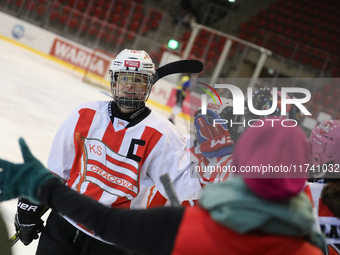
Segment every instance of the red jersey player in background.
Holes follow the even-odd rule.
[[[232,155],[234,144],[233,140],[237,140],[236,128],[230,125],[231,122],[234,118],[232,111],[232,99],[221,98],[222,104],[214,102],[219,102],[217,98],[207,100],[207,115],[202,115],[199,108],[195,113],[194,123],[195,127],[194,134],[194,139],[191,139],[189,135],[185,136],[185,140],[188,148],[190,148],[191,156],[191,170],[199,174],[192,178],[199,178],[203,188],[205,184],[220,182],[228,178],[230,172],[226,171],[232,162]],[[148,208],[167,205],[171,203],[158,191],[156,186],[152,186],[147,190],[144,202]],[[180,200],[182,206],[193,206],[196,202],[196,200]],[[224,123],[214,125],[214,121]],[[226,124],[221,120],[226,120]],[[209,170],[214,169],[214,171]]]
[[[202,188],[198,178],[190,178],[190,154],[186,147],[183,136],[177,128],[166,119],[160,118],[153,113],[145,104],[153,86],[156,68],[146,51],[124,49],[112,62],[110,73],[111,92],[113,100],[105,101],[88,102],[81,105],[73,111],[59,129],[53,141],[48,160],[48,166],[49,170],[64,180],[66,185],[79,193],[90,197],[108,207],[136,209],[143,208],[142,200],[148,187],[155,185],[162,194],[166,196],[160,177],[167,172],[180,199],[197,199]],[[127,252],[112,244],[103,241],[101,237],[74,221],[52,210],[40,238],[36,255],[52,254],[59,255],[73,254],[127,254]],[[27,209],[26,205],[31,205],[30,201],[20,198],[18,210],[15,220],[16,229],[20,231],[20,239],[26,246],[35,238],[43,226],[39,216],[43,208],[36,206],[34,211]]]

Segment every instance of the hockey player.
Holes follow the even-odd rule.
[[[108,207],[123,208],[141,208],[141,198],[148,187],[155,184],[160,192],[166,196],[163,186],[160,181],[160,175],[168,173],[177,193],[181,199],[197,199],[201,190],[199,179],[191,178],[188,170],[190,163],[190,154],[187,150],[183,137],[179,130],[167,120],[157,117],[145,104],[152,89],[155,72],[155,66],[148,54],[144,51],[125,49],[112,61],[110,75],[113,101],[102,101],[85,103],[74,110],[59,129],[54,139],[48,160],[48,167],[50,171],[63,179],[68,187],[95,200]],[[126,254],[114,245],[103,242],[102,238],[66,216],[61,215],[52,210],[40,238],[36,255],[49,254],[63,255],[70,254]],[[42,226],[40,218],[41,206],[33,211],[24,210],[19,206],[16,218],[16,225],[21,234],[21,239],[26,245],[30,243]],[[19,203],[31,204],[26,200],[20,200]]]
[[[192,169],[199,179],[203,187],[207,184],[212,183],[220,182],[228,178],[230,173],[228,170],[232,161],[232,154],[234,145],[233,141],[236,137],[236,128],[229,124],[234,117],[232,111],[233,104],[231,99],[221,98],[222,104],[218,103],[218,99],[216,97],[215,100],[211,99],[207,100],[207,115],[202,115],[200,109],[196,110],[194,121],[195,128],[194,133],[195,134],[194,139],[190,139],[190,136],[186,136],[185,140],[188,148],[190,148]],[[155,186],[151,186],[146,192],[146,204],[148,208],[167,205],[171,203],[159,192]],[[197,202],[194,200],[186,200],[181,202],[182,206],[192,206]],[[223,120],[227,121],[227,124],[224,124]],[[221,124],[214,124],[214,121]]]
[[[247,255],[245,254],[322,255],[326,244],[323,236],[311,229],[314,221],[310,199],[301,192],[305,184],[307,173],[303,172],[296,176],[284,171],[264,172],[261,178],[250,178],[247,172],[241,171],[243,166],[255,166],[270,165],[274,166],[303,165],[309,161],[310,149],[307,138],[298,126],[286,128],[281,126],[272,127],[268,121],[261,128],[249,127],[240,138],[234,152],[233,166],[240,170],[237,177],[218,183],[206,186],[197,207],[162,207],[146,210],[132,210],[109,208],[65,186],[33,157],[24,141],[20,140],[24,160],[24,164],[14,164],[0,159],[0,166],[3,170],[0,174],[0,200],[7,200],[17,196],[27,196],[34,200],[48,205],[63,214],[86,226],[107,241],[114,242],[135,252],[145,254],[194,254],[199,255],[214,254]]]
[[[173,108],[172,109],[171,116],[169,117],[169,121],[173,123],[174,123],[174,118],[182,111],[183,103],[183,102],[187,96],[190,91],[190,77],[186,75],[182,77],[181,78],[177,87],[176,94],[176,102]]]
[[[340,215],[337,211],[339,207],[339,198],[340,176],[340,120],[325,120],[313,128],[310,137],[310,141],[312,152],[312,166],[310,170],[314,178],[310,180],[315,182],[309,184],[314,204],[315,205],[321,230],[325,233],[328,246],[328,255],[340,254]]]
[[[230,166],[232,159],[232,154],[234,145],[233,138],[235,139],[235,127],[229,124],[233,118],[232,109],[233,104],[231,99],[221,98],[222,104],[215,104],[213,99],[209,99],[207,102],[207,114],[202,116],[200,108],[195,114],[195,118],[194,122],[195,128],[195,137],[194,146],[190,148],[192,154],[196,156],[198,160],[198,164],[196,168],[199,172],[200,177],[207,183],[212,182],[219,182],[228,178],[229,173],[228,166]],[[212,171],[209,171],[209,166]]]

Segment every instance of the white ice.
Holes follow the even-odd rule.
[[[19,163],[23,162],[18,142],[19,137],[23,137],[35,156],[46,165],[48,154],[54,135],[61,124],[75,107],[84,102],[98,100],[108,100],[108,97],[99,92],[103,89],[82,82],[82,75],[33,52],[10,42],[0,39],[0,158]],[[0,203],[0,211],[6,223],[10,237],[15,234],[14,221],[17,199]],[[24,246],[19,240],[12,248],[13,255],[34,255],[38,240],[34,240],[29,246]],[[177,118],[176,124],[183,134],[189,134],[189,123],[183,119]],[[150,104],[148,106],[161,117],[166,118],[171,114]],[[46,221],[47,215],[42,218]]]

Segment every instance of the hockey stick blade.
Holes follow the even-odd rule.
[[[197,60],[181,60],[173,62],[172,62],[162,66],[156,69],[156,71],[155,75],[153,79],[153,83],[154,85],[157,81],[165,76],[178,73],[198,73],[202,71],[203,69],[203,64],[201,61]]]
[[[170,179],[169,174],[165,174],[161,176],[160,179],[164,187],[166,193],[172,206],[177,207],[181,206],[178,198],[175,191],[174,190],[173,186]]]

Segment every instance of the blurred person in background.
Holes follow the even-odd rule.
[[[321,230],[325,234],[328,246],[328,255],[340,254],[340,170],[340,120],[326,120],[314,127],[310,135],[310,141],[312,153],[311,156],[311,165],[310,170],[313,177],[308,180],[312,183],[309,183],[314,205],[315,205]]]
[[[219,101],[217,97],[207,100],[207,115],[202,115],[200,107],[196,110],[194,118],[194,136],[190,138],[190,135],[185,136],[185,139],[187,146],[190,150],[191,169],[198,172],[197,178],[200,178],[202,186],[212,183],[220,182],[228,178],[230,172],[217,169],[227,169],[232,164],[232,154],[234,146],[234,142],[237,138],[236,126],[230,126],[230,120],[234,118],[232,110],[233,102],[231,99],[221,98],[222,105]],[[145,194],[147,207],[149,208],[159,206],[168,205],[171,203],[157,190],[156,186],[151,186]],[[186,200],[181,202],[182,206],[187,205],[193,206],[196,202],[196,200]],[[212,167],[217,171],[206,171]],[[228,120],[226,124],[221,120]],[[213,124],[216,122],[221,124]]]
[[[181,77],[181,78],[177,86],[176,95],[176,101],[174,106],[172,109],[171,116],[169,117],[169,121],[173,123],[175,123],[174,120],[176,116],[182,112],[183,102],[187,96],[190,92],[190,77],[186,75],[186,76]]]
[[[53,175],[32,155],[23,139],[19,140],[24,160],[24,164],[16,164],[0,159],[0,166],[3,170],[0,174],[0,200],[4,201],[17,196],[26,196],[31,200],[45,204],[80,223],[109,242],[113,242],[134,252],[145,254],[225,254],[238,255],[255,253],[259,254],[322,255],[326,245],[323,235],[312,230],[314,220],[310,199],[302,192],[307,178],[307,172],[291,174],[283,171],[267,172],[263,175],[239,171],[235,178],[206,186],[197,206],[191,207],[162,207],[145,210],[133,210],[109,208],[86,196],[81,195],[63,184],[58,177]],[[240,138],[234,151],[233,166],[239,170],[244,166],[270,165],[274,166],[303,165],[310,161],[310,147],[304,133],[298,126],[286,128],[279,125],[272,127],[270,122],[264,121],[264,127],[249,127]]]
[[[258,110],[267,110],[272,108],[273,104],[273,98],[272,89],[269,87],[259,87],[252,93],[252,103],[254,108]],[[299,125],[301,118],[301,114],[299,108],[294,104],[288,104],[286,107],[286,113],[285,117],[289,119],[294,119]],[[268,116],[281,116],[281,93],[282,92],[278,91],[277,96],[277,105],[273,113]],[[245,117],[246,121],[253,119],[257,119],[263,117],[268,117],[266,116],[260,116],[250,112],[246,101],[245,106]],[[287,98],[292,98],[292,95],[287,95]]]

